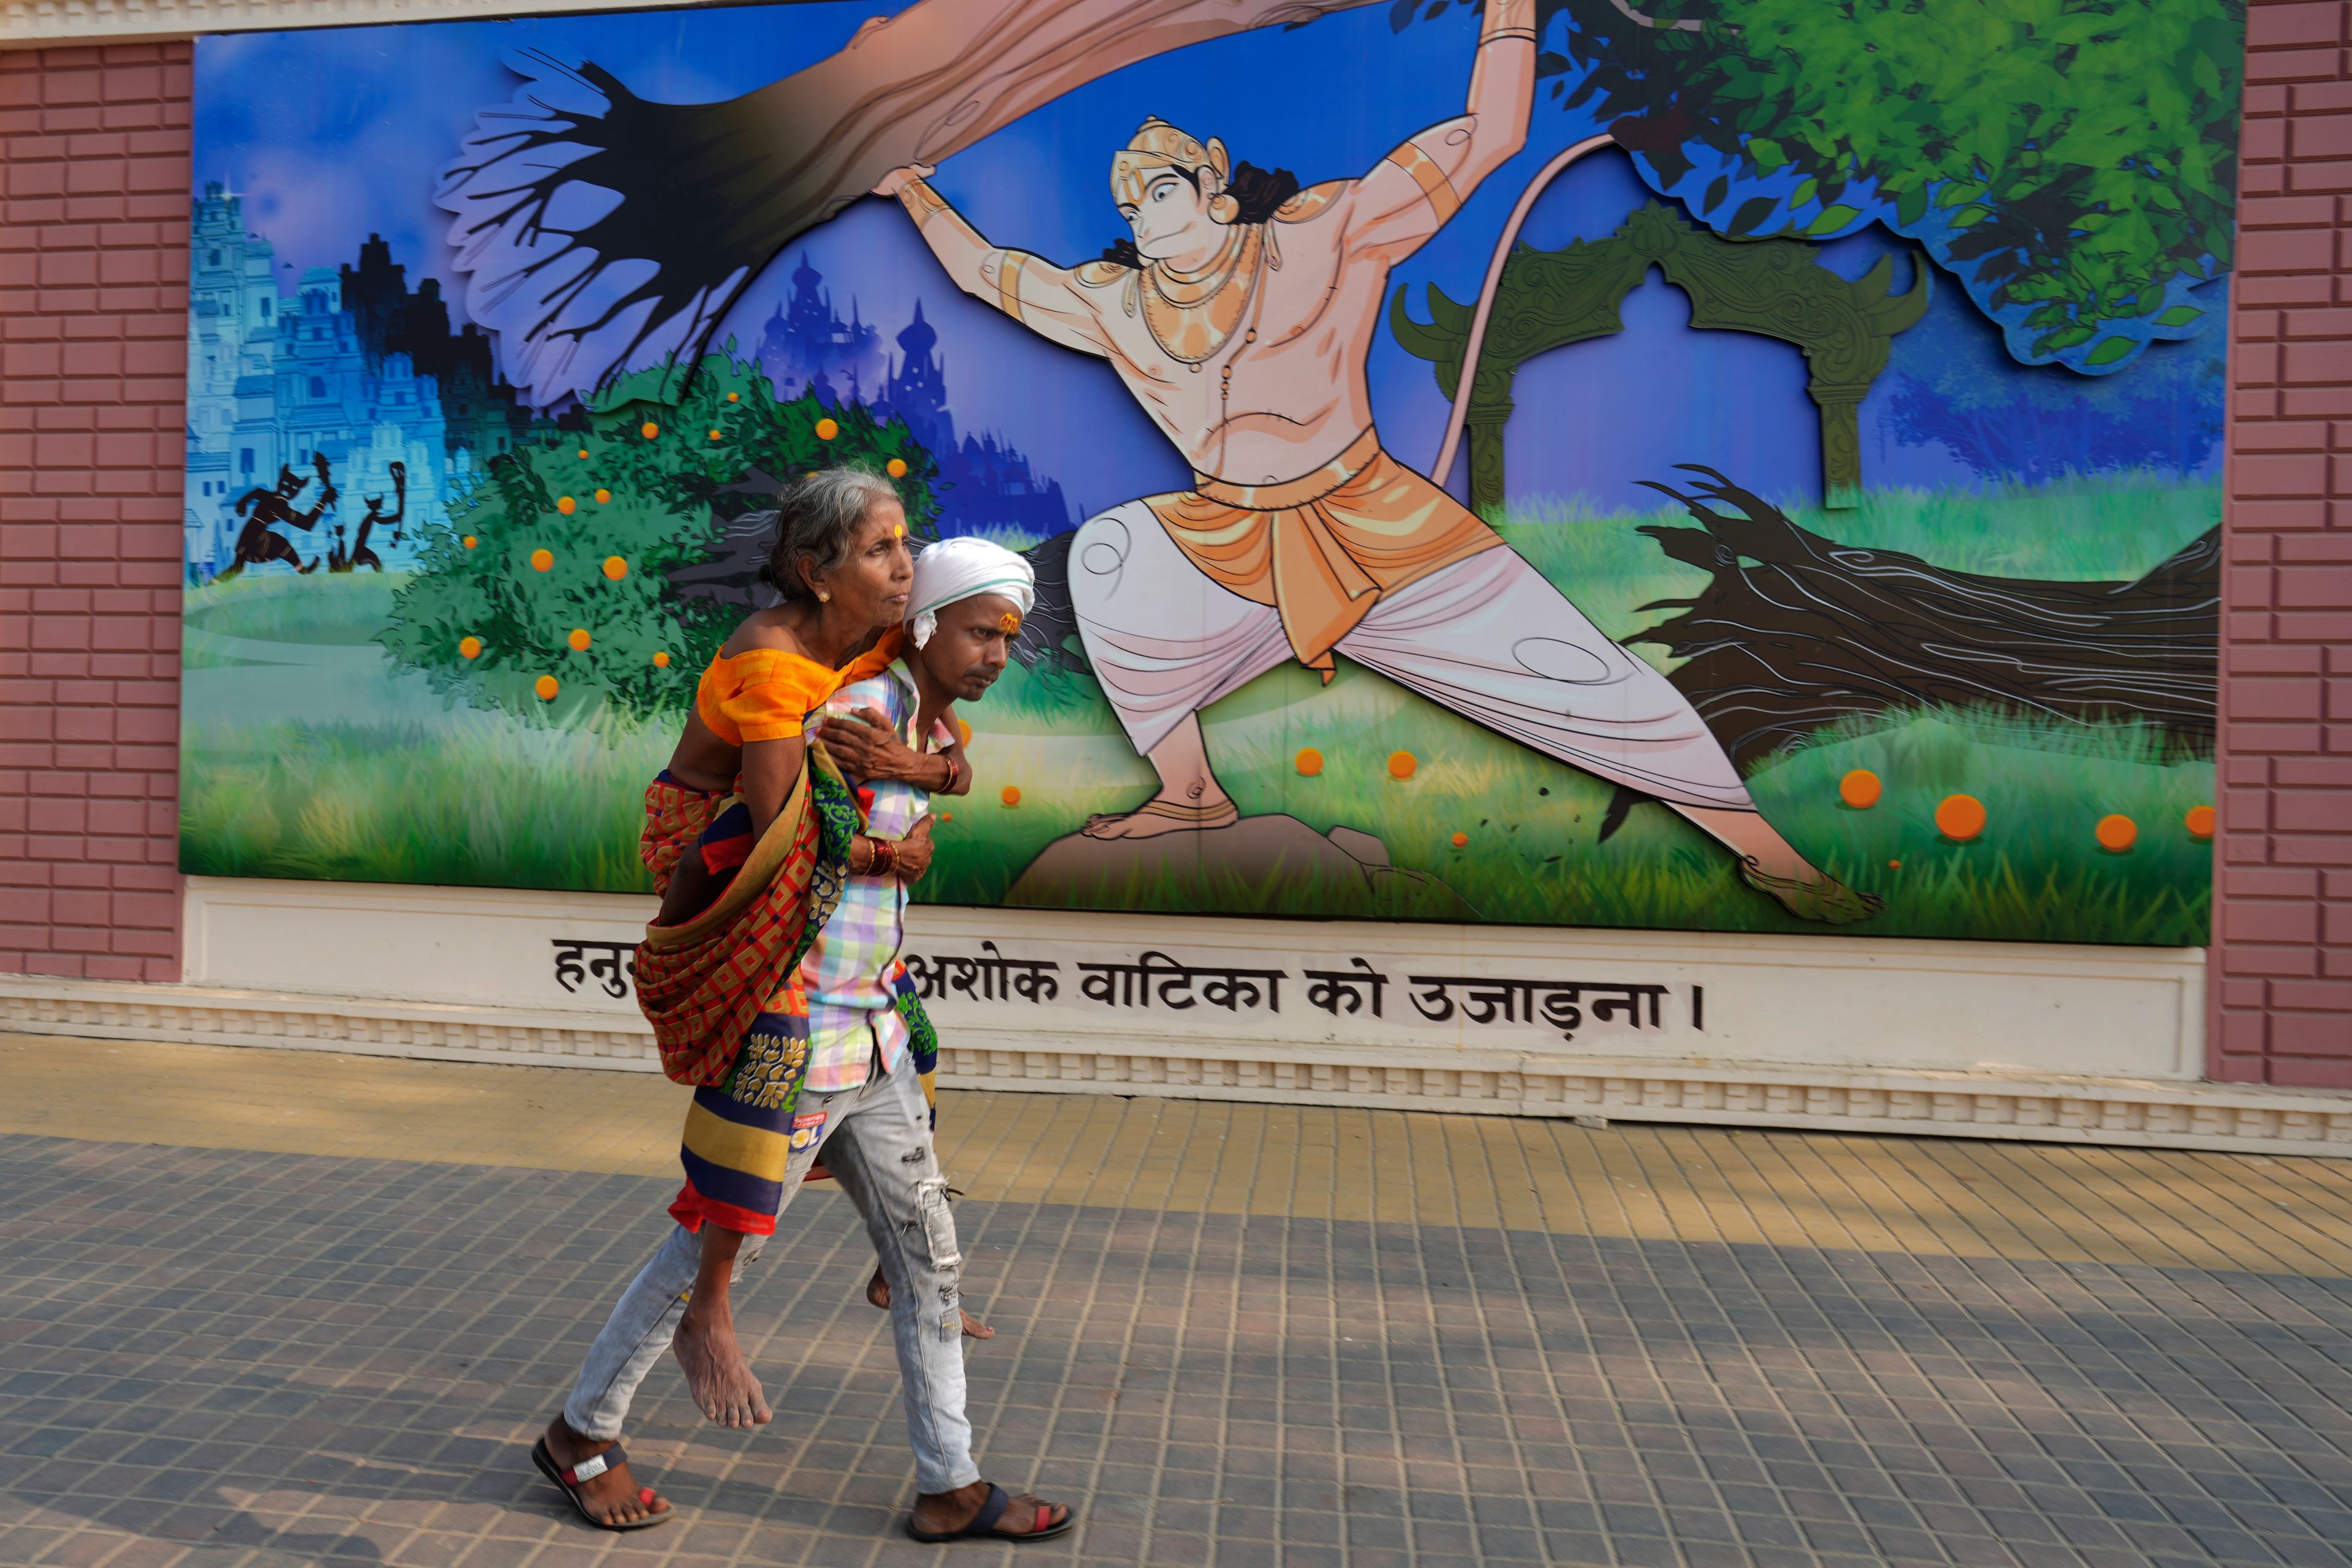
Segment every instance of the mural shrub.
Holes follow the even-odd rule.
[[[475,706],[566,720],[604,707],[646,719],[685,710],[700,671],[742,616],[743,603],[679,594],[669,574],[709,561],[730,521],[765,507],[772,484],[823,467],[850,466],[891,478],[917,537],[933,534],[935,463],[901,420],[878,421],[862,405],[829,404],[814,392],[780,402],[758,368],[719,353],[687,379],[650,373],[625,380],[556,436],[495,459],[444,525],[430,526],[417,572],[396,595],[383,645],[395,661]]]

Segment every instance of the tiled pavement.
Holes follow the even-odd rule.
[[[985,1469],[1081,1503],[1085,1530],[1037,1547],[919,1548],[894,1534],[912,1491],[887,1333],[856,1293],[871,1258],[838,1194],[811,1189],[742,1292],[745,1327],[779,1419],[751,1436],[702,1427],[667,1368],[649,1382],[631,1447],[688,1517],[647,1533],[607,1537],[572,1523],[524,1458],[614,1292],[659,1232],[678,1092],[647,1079],[274,1053],[0,1040],[0,1564],[405,1564],[1163,1563],[2124,1564],[2352,1563],[2352,1170],[2340,1163],[1071,1098],[949,1095],[942,1119],[975,1304],[1003,1332],[969,1357]]]

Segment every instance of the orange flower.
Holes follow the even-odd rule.
[[[1451,837],[1451,842],[1456,849],[1465,847],[1469,841],[1467,834],[1462,831],[1456,831]]]
[[[814,433],[820,440],[831,441],[838,436],[840,427],[837,422],[829,416],[818,419],[814,427]]]
[[[611,500],[611,493],[609,489],[604,488],[599,488],[593,491],[593,498],[598,504],[608,504]]]
[[[623,580],[628,574],[628,564],[625,557],[615,554],[606,557],[602,566],[603,574],[610,580],[616,582]]]
[[[1023,794],[1017,786],[1008,784],[1002,790],[1000,797],[1003,805],[1009,808],[1019,806]]]
[[[648,440],[656,438],[659,434],[659,427],[657,424],[649,421],[641,426],[641,436]]]
[[[469,635],[461,638],[458,645],[458,650],[462,658],[470,660],[478,658],[483,651],[483,644],[478,637]]]
[[[1844,773],[1839,784],[1840,798],[1846,806],[1858,810],[1868,809],[1875,805],[1882,797],[1883,784],[1878,775],[1867,769],[1855,769]]]
[[[2095,837],[2103,850],[2118,854],[2129,851],[2136,844],[2138,833],[2137,826],[2131,817],[2121,814],[2111,814],[2101,818],[2095,826]]]
[[[740,393],[730,392],[727,395],[727,402],[733,403],[740,401]]]
[[[971,744],[973,733],[971,727],[959,715],[956,720],[961,743],[968,748]]]
[[[588,449],[584,448],[580,448],[577,452],[578,458],[583,460],[589,458],[590,453]]]
[[[656,668],[666,668],[669,666],[671,661],[669,654],[666,651],[656,651],[652,657],[652,661]]]
[[[2201,805],[2190,808],[2184,816],[2184,826],[2191,837],[2209,841],[2214,835],[2216,827],[2216,814],[2213,806]]]
[[[1410,752],[1400,750],[1391,753],[1387,761],[1387,769],[1393,778],[1401,781],[1412,778],[1417,770],[1417,759]]]
[[[567,495],[559,498],[555,503],[556,510],[562,514],[569,516],[576,511],[577,504],[573,497]]]
[[[709,440],[715,442],[722,439],[722,432],[717,428],[712,428],[708,433]]]
[[[559,684],[555,678],[550,675],[541,675],[534,684],[534,689],[538,697],[543,700],[551,700],[558,694]]]
[[[592,639],[591,635],[586,628],[573,628],[569,634],[567,639],[569,646],[575,651],[586,651],[591,645]]]
[[[475,549],[478,543],[477,536],[468,534],[462,537],[461,542],[464,548],[467,550]]]
[[[543,547],[534,550],[529,559],[531,565],[536,571],[544,572],[551,571],[553,564],[553,558],[551,551]]]
[[[892,479],[903,478],[908,470],[906,462],[901,458],[893,457],[886,463],[886,472]]]
[[[1934,815],[1935,825],[1940,833],[1954,842],[1966,843],[1972,841],[1981,834],[1987,824],[1987,812],[1981,802],[1967,794],[1954,794],[1944,798],[1937,806]]]
[[[1320,751],[1313,747],[1307,747],[1298,751],[1294,760],[1297,772],[1303,777],[1317,777],[1323,770],[1325,760]]]

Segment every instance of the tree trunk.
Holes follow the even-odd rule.
[[[2216,528],[2137,581],[2078,582],[2004,579],[1948,571],[1905,553],[1847,547],[1798,527],[1769,504],[1715,476],[1693,496],[1653,485],[1684,503],[1702,528],[1643,527],[1669,556],[1712,572],[1715,580],[1697,597],[1643,605],[1683,612],[1632,640],[1660,644],[1685,661],[1671,677],[1740,767],[1806,742],[1815,731],[1853,716],[1920,707],[1985,708],[2100,723],[2141,719],[2161,728],[2175,755],[2210,755],[2215,736],[2220,545]],[[1725,516],[1705,501],[1728,501],[1746,516]]]
[[[760,119],[775,146],[793,149],[788,190],[773,193],[784,222],[773,237],[778,245],[831,217],[898,166],[941,161],[1071,90],[1139,61],[1203,41],[1272,26],[1294,26],[1370,2],[1367,0],[924,0],[895,16],[871,23],[839,52],[736,101]]]

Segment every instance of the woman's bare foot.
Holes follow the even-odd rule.
[[[887,1310],[891,1300],[890,1287],[878,1267],[866,1288],[866,1299],[876,1309]],[[962,1335],[977,1340],[993,1339],[996,1331],[960,1307]]]
[[[684,1371],[694,1401],[709,1420],[725,1428],[744,1428],[770,1422],[772,1415],[739,1345],[729,1313],[723,1309],[706,1315],[698,1313],[698,1302],[690,1304],[677,1331],[672,1348]]]
[[[625,1461],[575,1486],[575,1494],[592,1517],[610,1528],[672,1512],[672,1504],[656,1494],[649,1505],[643,1500],[640,1488]],[[547,1451],[561,1469],[569,1472],[592,1457],[615,1447],[618,1440],[596,1440],[577,1435],[560,1416],[551,1423],[543,1436]]]

